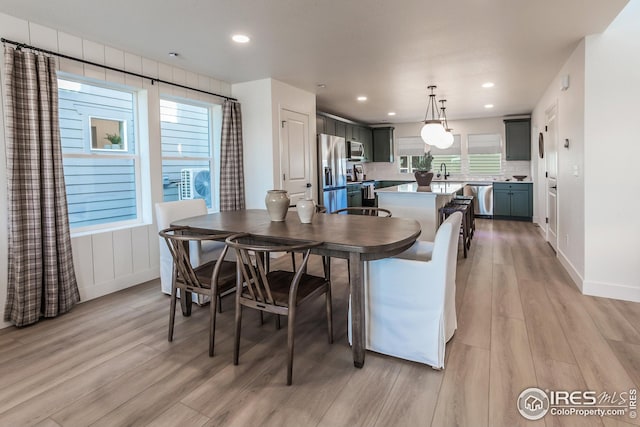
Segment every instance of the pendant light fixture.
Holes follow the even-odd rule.
[[[428,103],[425,115],[424,124],[421,130],[421,137],[426,144],[434,145],[437,147],[445,143],[445,129],[439,116],[434,91],[436,87],[434,84],[427,87],[430,91]],[[431,117],[429,117],[429,110],[431,110]]]
[[[443,149],[448,148],[452,146],[454,141],[454,137],[451,128],[449,128],[446,116],[445,109],[445,104],[446,100],[440,100],[441,106],[441,112],[440,116],[442,121],[442,124],[445,130],[445,136],[442,141],[442,145],[437,147]]]

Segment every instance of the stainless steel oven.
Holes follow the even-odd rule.
[[[375,181],[364,181],[361,186],[362,190],[362,205],[370,207],[376,206],[375,183]]]
[[[477,183],[475,184],[468,184],[465,186],[463,191],[464,195],[469,195],[474,196],[475,200],[474,206],[475,206],[474,212],[476,216],[485,217],[493,217],[493,187],[492,183]]]

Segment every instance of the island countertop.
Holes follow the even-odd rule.
[[[413,193],[426,196],[433,195],[452,195],[463,189],[465,182],[432,182],[430,186],[426,187],[418,186],[416,182],[411,183],[403,184],[396,186],[377,189],[375,193]]]

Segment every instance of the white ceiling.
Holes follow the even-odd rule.
[[[583,36],[603,32],[629,0],[456,0],[452,1],[412,0],[115,0],[97,2],[82,0],[0,0],[0,11],[92,40],[234,83],[271,77],[317,94],[318,109],[369,123],[419,121],[424,118],[428,84],[437,84],[437,96],[448,100],[447,117],[455,119],[529,113],[572,50]],[[229,40],[233,33],[245,33],[253,39],[246,45],[238,45]],[[495,82],[494,89],[482,89],[480,85],[486,81]],[[361,103],[354,99],[359,95],[367,95],[368,101]],[[167,57],[171,50],[181,55],[174,59]],[[496,105],[491,111],[482,107],[489,103]],[[398,114],[392,118],[386,116],[390,110]]]

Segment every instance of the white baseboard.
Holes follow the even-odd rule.
[[[155,267],[150,269],[142,271],[99,284],[95,284],[79,287],[81,301],[87,301],[96,298],[133,286],[155,279],[159,278],[159,267]]]
[[[640,287],[631,286],[612,283],[598,282],[585,280],[578,272],[573,265],[560,250],[558,253],[558,259],[583,295],[595,296],[635,302],[640,302]]]
[[[640,302],[640,287],[636,287],[618,284],[590,281],[585,281],[582,290],[583,294],[593,296],[636,302]]]
[[[580,291],[584,293],[583,290],[583,286],[584,280],[581,274],[577,270],[571,262],[564,254],[564,253],[558,249],[557,256],[561,264],[565,269]]]

